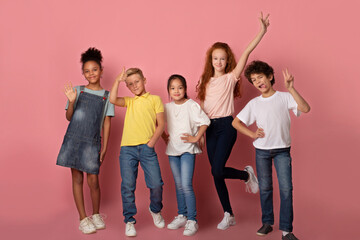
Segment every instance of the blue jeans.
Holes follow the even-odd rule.
[[[122,146],[121,148],[119,160],[122,180],[121,187],[121,191],[123,207],[123,214],[125,218],[124,222],[135,222],[135,218],[133,217],[137,212],[135,201],[135,197],[136,181],[138,173],[138,168],[139,162],[144,172],[146,185],[150,190],[150,210],[155,213],[160,212],[163,206],[162,203],[162,190],[163,181],[162,181],[160,169],[156,153],[154,149],[147,146],[147,144],[141,144],[143,145],[131,146]]]
[[[293,228],[292,224],[293,220],[293,197],[292,193],[293,189],[292,180],[292,171],[290,151],[290,147],[286,148],[266,150],[256,149],[256,165],[260,191],[260,197],[262,212],[262,223],[272,225],[274,224],[273,201],[272,167],[272,160],[273,158],[278,179],[280,194],[280,218],[279,229],[285,231],[292,232]]]
[[[181,214],[187,217],[188,220],[192,220],[196,221],[196,201],[194,192],[192,184],[195,162],[195,154],[185,153],[179,156],[169,156],[169,160],[175,183],[176,189],[176,193],[178,209],[178,214]]]

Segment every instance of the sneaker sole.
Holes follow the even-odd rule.
[[[267,233],[261,233],[257,232],[256,234],[259,236],[265,236],[269,234],[269,233],[273,231],[271,230]]]
[[[106,228],[106,226],[102,227],[96,227],[96,230],[102,230]]]
[[[236,221],[235,223],[230,223],[229,226],[228,226],[225,228],[219,228],[219,226],[217,226],[217,229],[221,230],[225,230],[229,228],[231,226],[232,226],[236,225]]]
[[[84,234],[92,234],[96,233],[96,230],[91,232],[86,232],[88,233],[83,232],[80,228],[79,230]]]

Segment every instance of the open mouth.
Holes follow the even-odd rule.
[[[265,84],[262,84],[257,87],[261,89],[266,88],[266,85]]]

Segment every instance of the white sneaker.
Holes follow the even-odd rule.
[[[92,218],[92,222],[95,226],[97,230],[104,229],[105,229],[106,226],[102,216],[99,214],[95,214],[90,218]]]
[[[259,191],[258,179],[257,178],[255,175],[253,168],[250,166],[246,166],[244,170],[248,172],[249,176],[249,177],[248,181],[244,182],[246,183],[246,192],[251,192],[255,194],[256,193]]]
[[[217,226],[218,229],[225,230],[229,227],[234,225],[236,224],[235,217],[230,215],[230,213],[226,212],[224,214],[224,218],[222,220]]]
[[[136,232],[135,225],[134,227],[135,222],[127,222],[126,224],[125,231],[125,235],[129,237],[135,237],[137,233]]]
[[[89,217],[87,217],[85,218],[80,221],[79,230],[80,230],[85,234],[89,234],[94,233],[96,232],[96,228],[94,224],[92,222]]]
[[[176,216],[173,221],[169,224],[167,226],[168,229],[178,229],[185,226],[187,221],[187,217],[181,214],[177,216]]]
[[[188,220],[186,223],[184,233],[183,231],[183,235],[187,236],[191,236],[195,234],[196,233],[198,229],[198,225],[196,221],[192,220]]]
[[[160,228],[164,228],[165,226],[165,222],[161,214],[161,212],[157,213],[153,213],[149,207],[149,210],[153,218],[154,224],[156,227]]]

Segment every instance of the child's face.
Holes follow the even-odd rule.
[[[184,99],[185,93],[185,89],[181,81],[180,80],[175,78],[175,79],[172,80],[169,87],[169,92],[170,96],[174,101],[175,103],[179,103],[186,99]]]
[[[228,57],[225,51],[226,50],[220,49],[215,49],[212,53],[212,65],[215,71],[217,72],[224,73],[227,63],[227,59]]]
[[[128,88],[134,95],[139,96],[144,95],[142,94],[146,93],[145,87],[146,79],[141,77],[139,74],[133,74],[126,78],[126,85]]]
[[[87,80],[91,84],[96,84],[100,82],[100,79],[102,74],[102,70],[97,62],[93,61],[88,61],[84,64],[83,69],[83,74]]]
[[[265,94],[272,90],[271,80],[273,79],[273,75],[270,75],[268,78],[265,74],[261,73],[257,74],[258,73],[254,73],[250,75],[250,78],[255,88],[257,88],[263,94]]]

